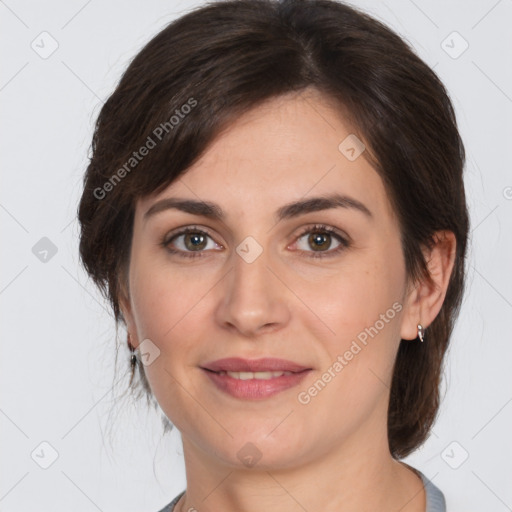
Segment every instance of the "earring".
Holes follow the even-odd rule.
[[[418,331],[418,335],[417,335],[421,342],[425,341],[424,340],[424,329],[422,325],[420,324],[418,324],[417,327]]]
[[[137,358],[135,350],[131,343],[131,337],[129,333],[127,335],[127,343],[129,348],[131,352],[130,361],[131,368],[133,372],[137,364]]]

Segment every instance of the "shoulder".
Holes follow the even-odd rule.
[[[183,491],[175,497],[170,503],[165,506],[160,510],[157,512],[173,512],[175,506],[179,500],[183,495],[186,492],[184,491]]]
[[[446,512],[446,501],[444,495],[440,489],[420,471],[416,469],[416,471],[421,478],[425,487],[426,499],[426,512]]]
[[[426,512],[446,512],[446,503],[444,495],[440,489],[420,471],[413,467],[415,471],[421,478],[425,487],[426,497]],[[173,512],[176,504],[186,491],[183,491],[175,497],[171,502],[157,512]]]

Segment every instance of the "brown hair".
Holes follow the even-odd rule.
[[[401,342],[395,363],[388,414],[389,449],[394,458],[404,457],[423,444],[437,415],[443,360],[463,295],[468,218],[463,182],[464,148],[457,129],[454,111],[446,90],[436,75],[397,34],[370,16],[333,0],[229,0],[208,3],[177,19],[155,36],[137,55],[102,108],[95,127],[90,162],[87,169],[78,214],[81,227],[80,256],[86,270],[111,303],[117,323],[123,322],[119,299],[129,262],[135,200],[162,190],[191,167],[228,123],[268,99],[312,87],[339,106],[340,115],[348,116],[372,156],[373,165],[381,177],[400,223],[402,244],[408,279],[430,279],[421,248],[431,247],[435,230],[450,230],[455,234],[457,247],[455,262],[442,310],[426,331],[426,343]],[[151,392],[139,362],[140,383],[147,394]]]

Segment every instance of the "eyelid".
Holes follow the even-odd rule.
[[[349,243],[353,242],[352,241],[348,234],[332,226],[326,224],[318,223],[314,223],[316,224],[306,226],[301,230],[297,236],[296,234],[296,239],[297,239],[308,233],[317,231],[324,232],[335,235]]]
[[[162,246],[170,252],[175,253],[184,254],[182,253],[195,254],[205,253],[207,251],[183,251],[179,249],[172,250],[168,247],[172,240],[186,234],[191,233],[202,234],[207,236],[217,245],[223,248],[224,246],[216,241],[214,236],[210,232],[208,228],[204,228],[196,225],[190,225],[184,226],[174,229],[169,233],[166,234],[160,244]]]
[[[164,238],[163,243],[169,243],[173,238],[183,234],[186,234],[191,232],[196,233],[202,233],[209,236],[213,240],[214,238],[208,228],[203,227],[196,225],[185,225],[187,226],[182,226],[174,229],[170,232],[165,235]]]

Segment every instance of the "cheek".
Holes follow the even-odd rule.
[[[390,386],[394,362],[400,341],[400,320],[403,307],[401,303],[405,277],[405,268],[399,251],[391,251],[384,258],[382,248],[371,256],[355,260],[323,283],[322,291],[304,290],[309,296],[308,304],[330,330],[324,329],[321,336],[325,356],[321,371],[331,373],[323,376],[330,382],[314,407],[321,416],[326,411],[335,416],[337,421],[343,422],[343,411],[352,410],[356,417],[363,416],[373,409]],[[319,321],[309,315],[309,331]],[[335,413],[332,409],[332,402],[339,406]],[[315,379],[305,385],[315,385]]]
[[[305,408],[333,424],[339,425],[346,434],[380,406],[383,397],[390,387],[393,367],[400,340],[401,293],[404,276],[400,258],[392,264],[376,259],[365,263],[361,260],[356,264],[347,267],[325,282],[321,292],[308,287],[308,305],[330,329],[323,328],[320,335],[318,329],[319,321],[317,317],[309,315],[302,317],[308,321],[307,330],[311,332],[316,328],[317,337],[322,341],[323,358],[320,371],[300,388],[304,393],[301,397],[304,401],[312,400]],[[350,420],[347,416],[347,411],[351,411]]]
[[[190,312],[200,303],[202,298],[208,290],[207,281],[192,270],[185,271],[160,261],[153,257],[141,255],[133,259],[130,278],[130,288],[135,320],[139,337],[153,339],[158,345],[185,322]]]
[[[333,339],[343,339],[356,337],[358,333],[375,324],[384,314],[385,320],[396,319],[400,303],[402,299],[404,286],[404,269],[399,257],[392,260],[384,261],[380,259],[365,258],[346,266],[326,280],[319,287],[308,286],[301,292],[307,299],[307,303],[318,316],[334,333]],[[385,324],[390,325],[390,321]]]
[[[144,371],[154,396],[172,422],[179,428],[183,422],[192,424],[196,421],[204,421],[190,397],[190,393],[195,394],[195,376],[192,361],[196,355],[191,348],[191,343],[194,339],[205,338],[206,334],[199,331],[204,324],[204,309],[208,290],[213,285],[191,272],[178,271],[168,266],[158,265],[147,259],[143,261],[140,257],[134,261],[130,285],[133,310],[139,341],[149,339],[157,348],[158,355],[149,365],[145,366]]]

